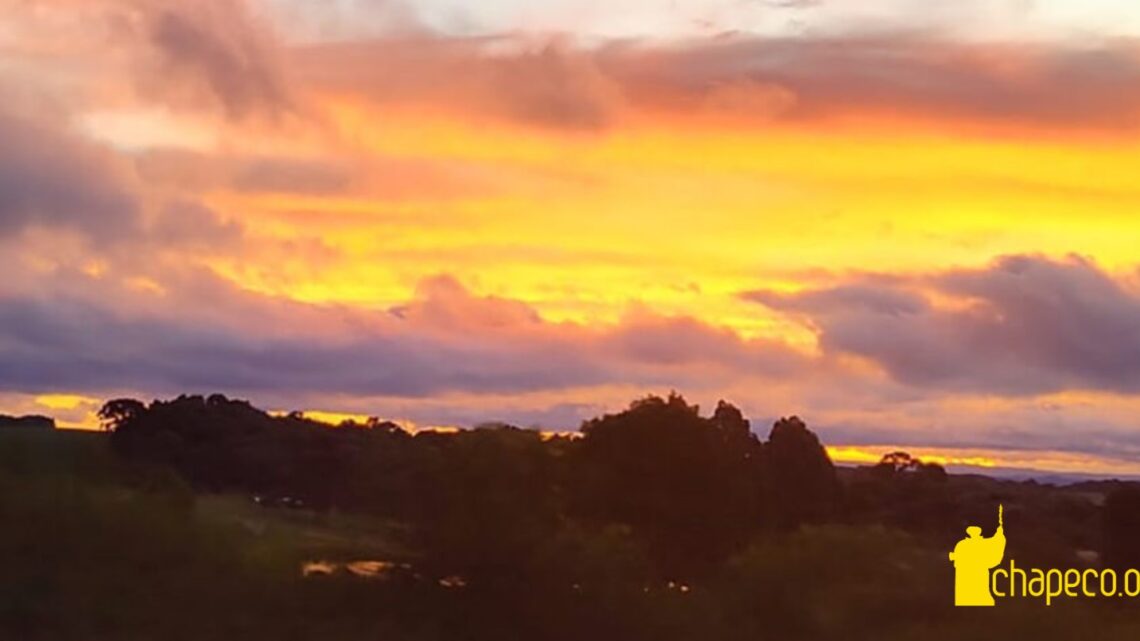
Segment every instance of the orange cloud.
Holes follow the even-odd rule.
[[[1136,452],[1128,394],[1137,386],[1128,329],[1135,311],[1136,124],[1140,68],[1133,43],[1120,41],[989,43],[909,33],[764,38],[740,34],[685,41],[553,38],[519,34],[468,38],[418,29],[370,39],[302,44],[274,31],[272,10],[237,1],[102,0],[4,3],[14,27],[0,31],[0,126],[10,144],[0,151],[0,358],[0,387],[29,407],[40,394],[159,394],[210,388],[253,395],[264,405],[405,418],[419,424],[466,425],[493,418],[562,428],[642,394],[677,388],[707,405],[727,396],[758,419],[800,412],[831,442],[1065,450],[1077,457]],[[1087,264],[1061,258],[1075,250],[1092,258]]]
[[[978,124],[1005,130],[1043,133],[1053,129],[1075,132],[1132,130],[1139,123],[1140,92],[1130,91],[1140,74],[1140,52],[1128,42],[1104,41],[1078,47],[1065,44],[964,43],[924,34],[808,38],[756,38],[743,36],[675,44],[615,42],[587,48],[568,41],[529,40],[521,37],[453,38],[426,35],[296,48],[288,54],[299,82],[321,93],[364,98],[379,109],[416,109],[463,118],[489,118],[526,125],[569,130],[603,130],[650,118],[724,123],[737,127],[907,120],[939,128],[952,121],[967,129]]]

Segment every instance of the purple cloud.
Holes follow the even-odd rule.
[[[112,285],[92,279],[86,294],[10,297],[0,300],[0,390],[34,393],[61,390],[140,389],[159,394],[208,389],[239,393],[307,394],[311,393],[418,398],[452,392],[476,394],[523,393],[612,384],[640,384],[686,388],[707,376],[735,376],[743,366],[759,376],[785,372],[804,363],[791,349],[774,343],[742,340],[730,332],[688,319],[666,318],[645,313],[618,325],[601,328],[544,321],[525,304],[507,299],[475,296],[449,277],[429,279],[399,314],[306,304],[247,293],[218,278],[202,276],[177,284],[178,300],[147,301],[144,294],[129,295]]]
[[[796,316],[815,327],[824,353],[858,355],[879,365],[896,380],[910,385],[1001,394],[1034,394],[1070,389],[1084,389],[1132,392],[1140,389],[1140,294],[1102,271],[1092,262],[1075,256],[1058,262],[1040,256],[1012,256],[999,259],[986,268],[953,270],[924,277],[860,282],[792,294],[758,291],[743,293],[744,298]],[[936,305],[927,298],[933,292],[957,301],[955,306]]]

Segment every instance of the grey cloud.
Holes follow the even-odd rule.
[[[898,381],[914,385],[987,393],[1031,394],[1070,389],[1089,389],[1128,392],[1140,391],[1140,293],[1111,278],[1090,261],[1074,257],[1059,261],[1037,256],[1013,256],[999,259],[986,268],[953,270],[901,283],[884,282],[821,289],[797,294],[745,293],[746,298],[780,310],[804,315],[817,330],[824,352],[853,354],[874,361]],[[953,307],[936,306],[917,297],[923,287],[958,301]],[[901,306],[882,301],[905,301]]]
[[[1140,120],[1140,48],[1128,41],[1091,42],[1080,46],[1065,44],[959,43],[927,33],[859,36],[785,39],[742,38],[661,48],[618,48],[603,54],[602,68],[622,80],[631,95],[661,92],[677,105],[691,104],[723,82],[747,80],[761,87],[782,87],[795,97],[783,115],[797,120],[860,110],[878,111],[1085,128],[1135,127]]]
[[[239,393],[316,393],[367,396],[423,397],[446,392],[518,393],[620,383],[687,388],[717,365],[736,379],[742,362],[754,367],[757,375],[771,374],[762,365],[768,358],[783,372],[792,362],[785,347],[731,338],[697,322],[654,321],[600,330],[544,322],[518,301],[473,296],[453,281],[444,278],[429,280],[399,318],[385,313],[311,305],[243,292],[220,280],[198,279],[172,288],[183,297],[177,301],[158,299],[158,304],[122,299],[123,293],[97,283],[88,297],[9,297],[0,304],[0,389],[28,392],[55,390],[138,389],[158,394],[207,388]],[[656,336],[633,349],[613,350],[613,345],[630,345],[629,335],[656,324]],[[655,352],[690,341],[696,349],[660,355]],[[460,316],[472,322],[457,325]]]
[[[161,247],[199,248],[216,250],[233,248],[244,238],[244,227],[233,221],[224,221],[219,214],[210,208],[198,202],[190,200],[175,200],[166,204],[148,230],[148,239]]]
[[[293,50],[289,59],[298,79],[321,90],[361,95],[378,104],[429,104],[436,108],[452,108],[536,126],[582,131],[601,130],[610,125],[618,117],[626,102],[620,86],[598,66],[599,61],[591,52],[578,49],[569,43],[557,40],[537,43],[509,38],[451,38],[427,35],[305,47]]]
[[[144,206],[144,186],[137,180],[134,166],[108,149],[78,136],[61,127],[7,114],[0,108],[0,138],[4,144],[0,149],[0,240],[36,226],[76,231],[111,255],[124,244],[130,244],[134,253],[142,246],[157,248],[198,248],[232,246],[242,238],[242,228],[237,223],[223,221],[217,213],[192,199],[156,200]]]
[[[781,343],[756,339],[747,342],[730,330],[711,327],[693,318],[666,318],[649,315],[627,318],[619,328],[604,339],[606,353],[659,368],[676,367],[690,369],[701,364],[728,365],[741,373],[774,376],[802,371],[809,366],[808,358]]]
[[[543,48],[516,37],[478,38],[413,37],[385,39],[294,49],[289,56],[299,80],[322,90],[360,95],[378,104],[424,104],[555,128],[602,129],[635,112],[704,113],[726,110],[731,116],[765,122],[775,119],[814,120],[853,114],[908,114],[915,117],[1078,129],[1132,129],[1140,124],[1140,47],[1127,39],[1079,43],[969,43],[932,33],[887,33],[883,34],[787,38],[738,36],[669,43],[622,40],[587,46],[558,42]]]
[[[15,233],[29,226],[40,225],[76,228],[101,241],[138,230],[140,211],[133,195],[113,169],[114,162],[109,154],[81,140],[36,122],[6,115],[0,110],[0,140],[4,141],[0,153],[0,235]]]
[[[242,3],[236,0],[206,0],[202,2],[182,4],[170,2],[149,8],[148,25],[150,41],[160,53],[165,64],[164,72],[190,77],[222,105],[230,118],[241,119],[256,114],[265,114],[276,117],[295,112],[298,107],[268,35],[257,29]],[[160,79],[152,79],[157,86],[165,83]]]
[[[368,336],[336,341],[313,339],[307,341],[259,337],[255,329],[245,332],[156,320],[129,320],[89,305],[6,300],[0,309],[0,353],[0,388],[33,393],[60,389],[119,388],[147,389],[161,394],[203,388],[240,391],[290,391],[417,396],[450,390],[479,392],[536,390],[582,384],[605,377],[597,367],[563,352],[557,362],[527,358],[510,350],[448,344],[409,336]]]

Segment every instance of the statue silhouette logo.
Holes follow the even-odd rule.
[[[1003,525],[1003,509],[999,503],[998,514],[998,526],[994,535],[988,538],[981,536],[982,530],[977,526],[970,526],[966,528],[967,537],[960,540],[949,554],[949,559],[953,562],[955,571],[955,606],[993,606],[995,603],[990,590],[990,570],[1000,564],[1004,555],[1006,542]]]

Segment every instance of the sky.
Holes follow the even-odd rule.
[[[1118,0],[929,3],[917,0],[390,1],[206,0],[0,0],[0,412],[52,414],[64,425],[91,426],[102,399],[221,392],[275,411],[299,409],[330,418],[374,415],[416,426],[468,426],[491,420],[562,430],[649,393],[679,391],[708,410],[722,397],[741,407],[761,435],[778,416],[799,414],[843,460],[860,461],[897,447],[951,463],[1140,474],[1140,218],[1140,9]]]

